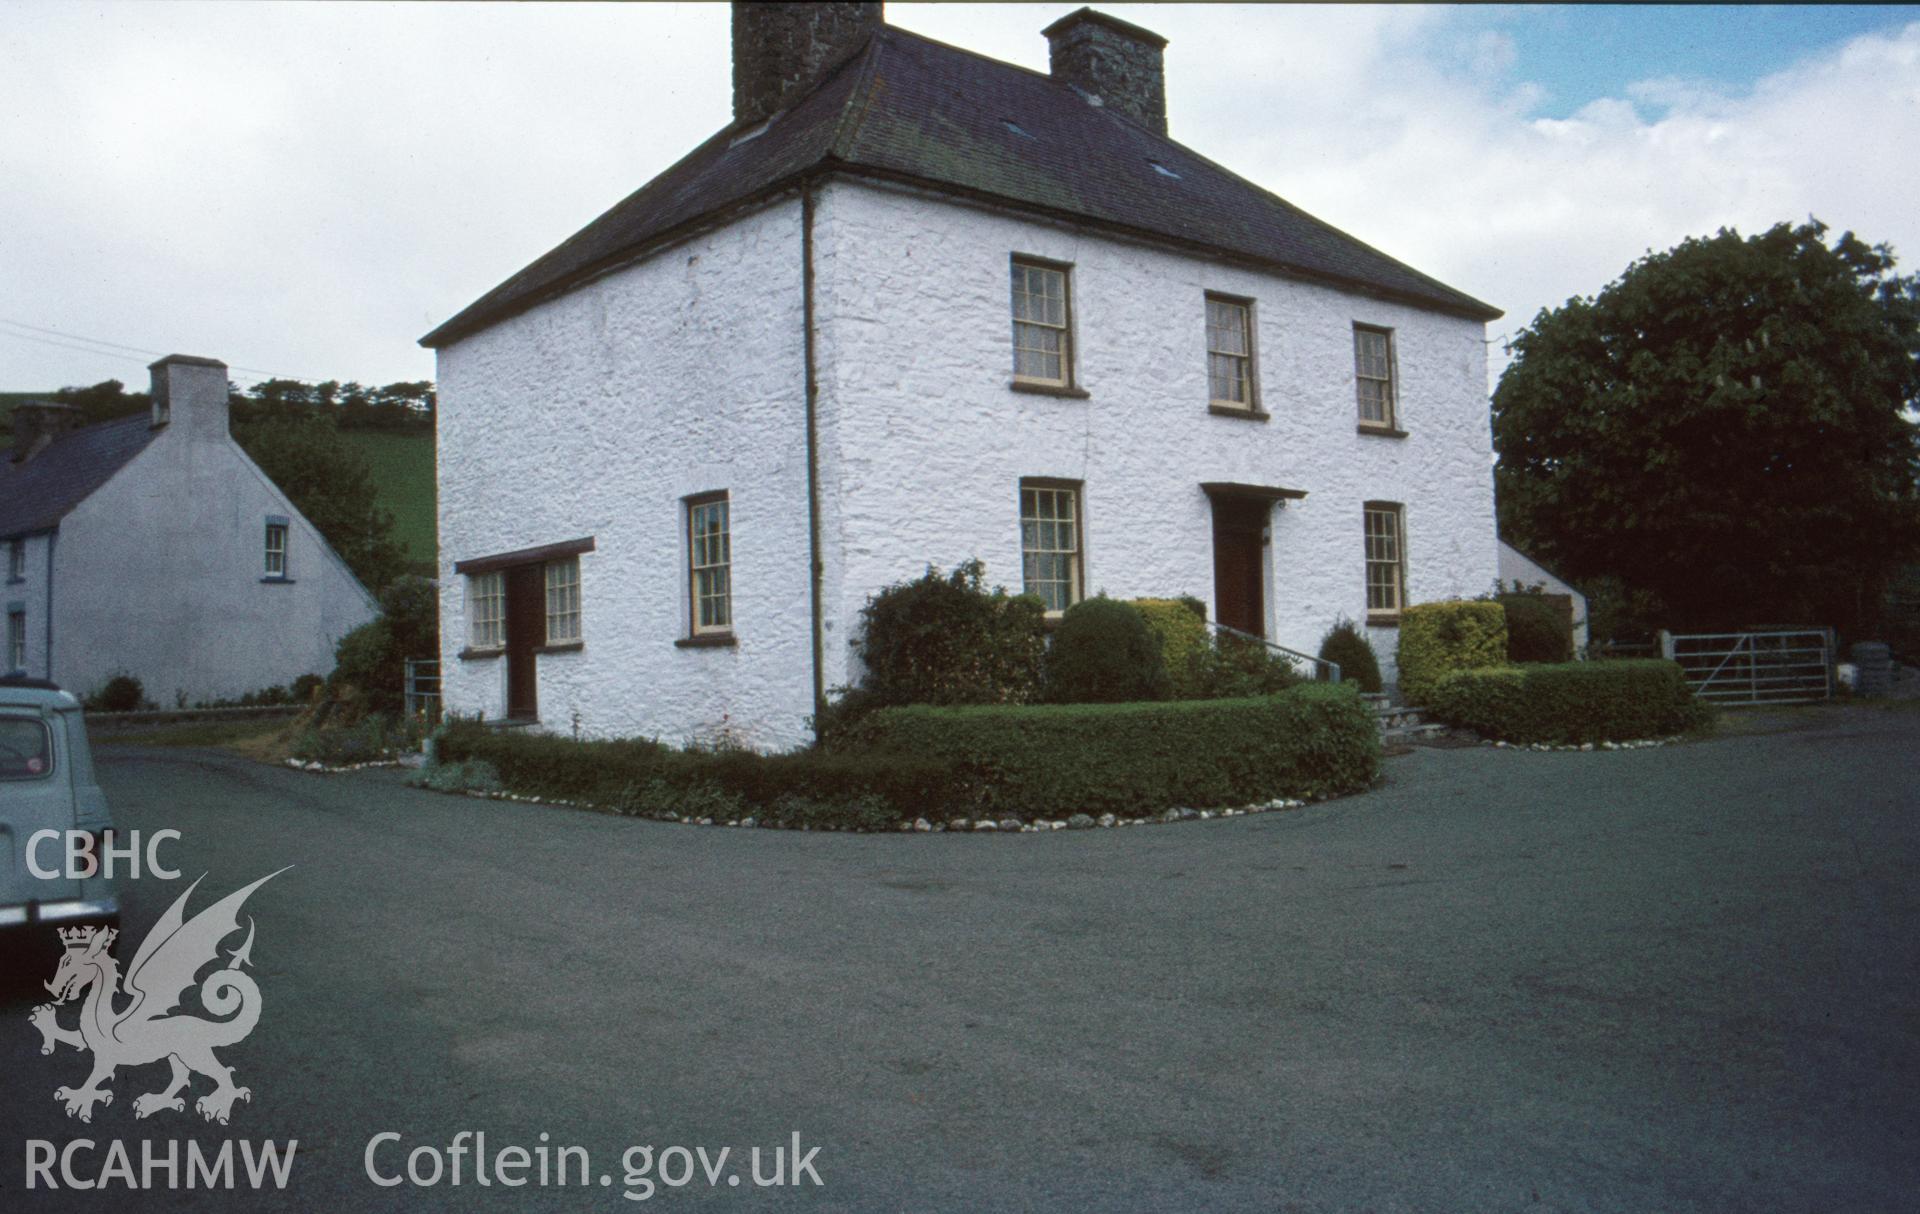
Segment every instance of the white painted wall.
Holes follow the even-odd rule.
[[[460,659],[468,637],[464,578],[452,574],[454,562],[588,536],[597,549],[581,557],[583,650],[538,657],[538,697],[543,728],[595,736],[656,736],[670,742],[711,741],[724,731],[767,750],[804,744],[812,705],[799,202],[789,198],[439,350],[439,463],[444,695],[449,710],[498,718],[505,712],[505,658]],[[726,489],[730,491],[735,648],[676,648],[689,632],[684,495]]]
[[[1524,589],[1540,585],[1549,593],[1570,595],[1573,599],[1574,613],[1574,642],[1577,654],[1584,654],[1589,645],[1588,604],[1583,594],[1520,551],[1501,540],[1498,545],[1499,580],[1503,583],[1519,582]]]
[[[818,219],[822,389],[823,497],[826,524],[829,684],[850,679],[848,635],[872,590],[936,565],[982,558],[990,579],[1018,589],[1021,575],[1017,501],[1019,478],[1043,475],[1084,481],[1087,589],[1121,597],[1193,594],[1212,603],[1211,513],[1201,481],[1234,481],[1306,489],[1309,497],[1274,511],[1270,552],[1269,637],[1311,653],[1337,615],[1365,619],[1363,501],[1404,502],[1411,602],[1485,593],[1495,579],[1495,534],[1483,324],[892,189],[838,181],[823,193]],[[1072,264],[1079,379],[1090,399],[1062,399],[1011,392],[1010,257],[1015,252]],[[1203,295],[1208,290],[1253,298],[1263,423],[1208,414]],[[1351,330],[1355,321],[1395,329],[1402,440],[1358,434]],[[1396,630],[1370,630],[1385,671],[1392,678]]]
[[[1412,601],[1480,594],[1493,584],[1496,560],[1482,324],[889,189],[837,181],[821,190],[816,227],[826,682],[831,688],[858,677],[848,644],[866,600],[883,585],[979,556],[991,579],[1019,589],[1018,480],[1031,475],[1084,481],[1087,587],[1121,597],[1212,593],[1211,513],[1201,481],[1239,481],[1307,490],[1273,517],[1269,635],[1311,653],[1336,617],[1365,618],[1362,501],[1405,502]],[[557,732],[707,741],[724,730],[762,749],[805,744],[811,703],[800,205],[789,198],[471,335],[439,351],[440,552],[446,706],[496,719],[505,711],[505,659],[460,659],[468,638],[465,586],[453,563],[591,535],[597,550],[581,557],[584,649],[537,658],[541,726]],[[1080,378],[1091,398],[1071,400],[1012,393],[1008,262],[1015,251],[1073,263]],[[715,489],[731,492],[736,649],[677,649],[688,630],[683,495]],[[1264,423],[1208,415],[1203,292],[1254,297]],[[1404,440],[1358,435],[1351,325],[1356,321],[1395,328]],[[1391,678],[1395,631],[1375,628],[1375,645]]]
[[[241,695],[333,669],[333,648],[342,635],[377,615],[377,605],[320,536],[227,434],[225,369],[176,368],[172,421],[144,450],[61,521],[54,551],[53,679],[84,696],[122,670],[140,679],[148,696],[162,707]],[[289,519],[289,583],[264,582],[264,525],[269,514]]]

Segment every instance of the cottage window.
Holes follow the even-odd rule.
[[[1012,309],[1015,377],[1017,381],[1062,387],[1072,386],[1072,366],[1070,324],[1069,275],[1066,267],[1016,259],[1012,263]]]
[[[471,648],[482,651],[503,649],[505,645],[505,573],[501,570],[469,575],[467,589]]]
[[[1082,562],[1080,522],[1080,486],[1068,482],[1023,480],[1020,489],[1020,510],[1024,591],[1042,598],[1048,615],[1057,615],[1082,598]]]
[[[545,566],[546,610],[546,644],[551,645],[575,644],[581,642],[581,595],[579,561],[577,555],[565,559],[549,562]]]
[[[728,634],[731,630],[731,613],[729,501],[725,491],[687,499],[690,609],[693,636]]]
[[[26,560],[26,543],[24,539],[17,538],[10,541],[8,559],[8,580],[14,583],[25,579]]]
[[[1395,393],[1392,334],[1390,330],[1355,324],[1354,330],[1356,378],[1360,425],[1371,429],[1392,430],[1396,425]]]
[[[1250,410],[1256,409],[1253,347],[1250,302],[1209,294],[1205,297],[1210,401],[1215,405]]]
[[[269,520],[265,527],[264,565],[265,577],[283,579],[288,575],[287,561],[289,524],[283,521]]]
[[[1364,507],[1367,608],[1370,618],[1388,620],[1395,619],[1405,603],[1404,508],[1399,503],[1367,502]]]
[[[18,673],[24,672],[26,665],[27,626],[25,609],[9,610],[8,620],[7,668],[9,672]]]

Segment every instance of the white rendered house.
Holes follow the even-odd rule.
[[[378,614],[378,605],[316,530],[228,433],[228,368],[216,360],[174,354],[151,365],[151,412],[75,429],[75,409],[33,402],[15,406],[11,457],[0,463],[0,543],[9,564],[2,587],[8,624],[0,670],[50,679],[80,695],[91,694],[118,672],[139,678],[147,696],[162,706],[231,698],[330,670],[338,638]]]
[[[1218,621],[1309,653],[1339,616],[1365,622],[1389,665],[1402,605],[1487,591],[1497,567],[1483,334],[1497,310],[1401,265],[1168,139],[1159,37],[1086,9],[1050,26],[1052,73],[1040,75],[883,25],[878,4],[735,6],[735,121],[647,186],[422,340],[438,350],[442,652],[447,707],[587,735],[703,740],[724,733],[764,749],[804,744],[818,697],[860,676],[852,646],[861,608],[884,585],[978,557],[992,582],[1041,594],[1056,610],[1085,595],[1201,597]]]

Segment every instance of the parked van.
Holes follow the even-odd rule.
[[[120,905],[110,883],[100,874],[75,879],[66,875],[67,838],[70,832],[94,834],[93,855],[103,853],[102,838],[112,825],[105,797],[96,783],[81,706],[74,697],[48,681],[13,675],[0,678],[0,929],[11,930],[37,924],[117,924]]]

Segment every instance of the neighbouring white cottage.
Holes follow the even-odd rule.
[[[806,743],[819,697],[859,678],[853,643],[862,606],[884,585],[978,557],[992,581],[1041,594],[1056,611],[1085,595],[1202,597],[1218,621],[1307,652],[1339,616],[1363,621],[1390,666],[1403,604],[1487,592],[1497,569],[1483,329],[1499,311],[1398,263],[1169,139],[1159,36],[1085,8],[1048,27],[1052,73],[1043,76],[882,24],[879,4],[734,6],[734,121],[644,188],[421,340],[438,351],[442,654],[448,708],[578,733],[708,741],[721,733],[765,749]]]
[[[147,695],[162,706],[232,698],[331,669],[337,639],[377,615],[378,605],[308,521],[229,435],[227,367],[215,360],[174,354],[151,365],[151,412],[76,429],[77,411],[68,406],[30,402],[14,408],[12,457],[0,465],[0,545],[7,553],[5,671],[46,678],[85,696],[119,672],[140,679]]]

